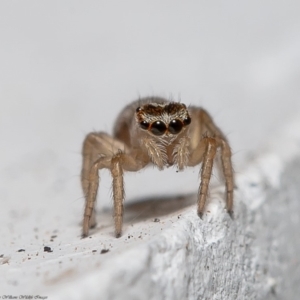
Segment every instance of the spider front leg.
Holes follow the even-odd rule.
[[[89,230],[94,223],[94,209],[99,183],[99,170],[106,168],[110,170],[112,175],[113,181],[114,216],[115,224],[115,231],[116,237],[120,237],[122,231],[123,215],[124,186],[123,181],[123,170],[132,171],[137,171],[139,170],[149,163],[149,158],[137,149],[130,152],[127,146],[119,140],[115,139],[104,133],[90,133],[85,140],[83,150],[83,155],[82,184],[86,198],[86,203],[84,213],[82,236],[84,237],[88,236]],[[129,152],[128,155],[125,151]]]
[[[215,157],[216,151],[216,142],[214,138],[204,137],[199,143],[198,147],[191,153],[189,161],[189,165],[193,166],[198,164],[202,161],[201,174],[201,179],[200,186],[198,191],[197,210],[198,215],[202,218],[203,213],[208,192],[208,189],[212,171],[213,161]]]
[[[198,147],[191,153],[189,161],[189,165],[193,166],[201,162],[202,162],[201,173],[201,181],[198,193],[197,210],[198,215],[202,217],[204,210],[207,197],[209,184],[212,172],[213,164],[217,149],[217,148],[221,148],[221,152],[222,166],[225,179],[226,183],[226,192],[227,196],[226,201],[227,210],[230,215],[232,215],[233,195],[233,173],[231,163],[231,153],[230,148],[226,141],[219,137],[204,137],[199,143]]]
[[[86,136],[85,140],[84,140],[82,153],[83,157],[83,164],[81,174],[81,181],[84,194],[86,201],[83,225],[83,231],[82,235],[87,237],[89,229],[96,226],[95,209],[94,208],[98,189],[99,179],[98,170],[102,168],[111,168],[111,159],[114,154],[118,152],[118,149],[127,150],[125,144],[117,140],[105,133],[101,132],[92,132]]]
[[[81,181],[84,194],[87,202],[89,194],[89,185],[96,178],[91,179],[90,176],[91,169],[93,165],[101,156],[110,157],[120,149],[125,149],[124,144],[105,133],[101,132],[92,132],[87,135],[84,141],[83,146],[82,152],[83,162],[81,174]],[[95,209],[93,208],[89,223],[89,227],[92,228],[96,226]]]
[[[123,205],[124,197],[124,190],[123,173],[123,169],[121,165],[122,156],[122,152],[112,158],[111,163],[111,172],[113,179],[113,193],[114,209],[114,213],[115,233],[116,237],[120,237],[121,236],[123,220],[123,215],[124,209]]]
[[[83,226],[82,233],[82,237],[87,237],[89,232],[89,228],[93,227],[96,225],[94,208],[99,184],[99,175],[98,173],[100,169],[105,168],[110,168],[110,159],[103,157],[101,157],[93,164],[89,171],[88,180],[89,183],[87,192],[86,197],[86,203],[84,213]]]
[[[124,170],[129,171],[137,171],[145,167],[149,162],[149,157],[145,156],[140,156],[137,154],[141,153],[137,150],[129,153],[129,154],[119,151],[111,160],[111,172],[113,179],[113,190],[114,212],[115,234],[117,238],[121,236],[122,231],[123,219],[123,213],[124,209],[123,205],[124,199],[124,191],[123,172]]]
[[[220,139],[221,149],[221,158],[223,171],[225,179],[226,189],[226,198],[227,210],[230,216],[233,217],[233,198],[234,182],[234,178],[232,165],[231,160],[231,150],[229,145],[226,140]]]

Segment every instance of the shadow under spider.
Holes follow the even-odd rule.
[[[196,196],[195,192],[190,194],[180,195],[146,197],[144,198],[137,198],[126,203],[124,203],[124,224],[133,223],[141,221],[148,219],[153,219],[165,216],[174,213],[192,205],[196,205]],[[102,227],[101,225],[101,219],[105,216],[103,215],[109,216],[108,215],[112,216],[112,208],[105,208],[99,213],[97,213],[98,224]]]

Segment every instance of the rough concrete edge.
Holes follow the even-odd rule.
[[[225,212],[222,192],[212,195],[205,218],[201,220],[196,216],[194,207],[187,209],[180,220],[170,228],[149,242],[113,257],[103,263],[100,270],[62,286],[51,295],[49,299],[197,299],[201,294],[201,299],[233,299],[243,297],[250,299],[258,297],[263,298],[272,297],[277,281],[265,269],[267,252],[272,245],[272,241],[266,241],[262,247],[256,242],[255,231],[260,230],[263,226],[264,213],[269,210],[270,203],[265,204],[270,191],[278,190],[281,185],[281,176],[285,169],[286,163],[296,157],[299,152],[300,134],[297,130],[300,126],[300,118],[296,118],[270,138],[264,150],[252,161],[248,165],[244,172],[238,174],[236,180],[238,188],[235,194],[235,221],[231,220]]]

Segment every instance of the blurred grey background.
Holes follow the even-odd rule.
[[[79,220],[83,203],[79,180],[81,161],[81,145],[85,135],[92,130],[111,131],[115,118],[124,105],[140,96],[157,95],[191,104],[205,107],[228,137],[233,149],[235,167],[238,172],[249,156],[263,145],[268,136],[288,120],[300,107],[299,95],[300,87],[300,34],[299,1],[80,1],[1,1],[0,6],[0,175],[0,199],[3,209],[0,214],[5,220],[9,216],[3,211],[19,209],[29,216],[33,207],[39,213],[47,208],[59,211],[65,217],[76,206],[74,220]],[[178,175],[173,169],[162,172],[151,170],[125,176],[128,198],[142,197],[146,194],[173,191],[198,190],[198,167]],[[111,183],[108,172],[104,172],[101,188],[102,197],[109,200]]]

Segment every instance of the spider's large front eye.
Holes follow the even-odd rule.
[[[165,124],[166,123],[164,123],[160,121],[155,121],[157,122],[152,123],[151,128],[151,132],[155,135],[159,136],[164,134],[167,128]]]
[[[175,134],[177,134],[182,130],[183,124],[180,120],[174,119],[169,123],[169,125],[168,129],[170,133]]]
[[[145,130],[147,130],[149,127],[149,123],[145,121],[141,121],[143,122],[140,122],[140,127]]]
[[[191,119],[189,116],[187,117],[183,120],[184,124],[185,125],[189,125],[191,123]]]

